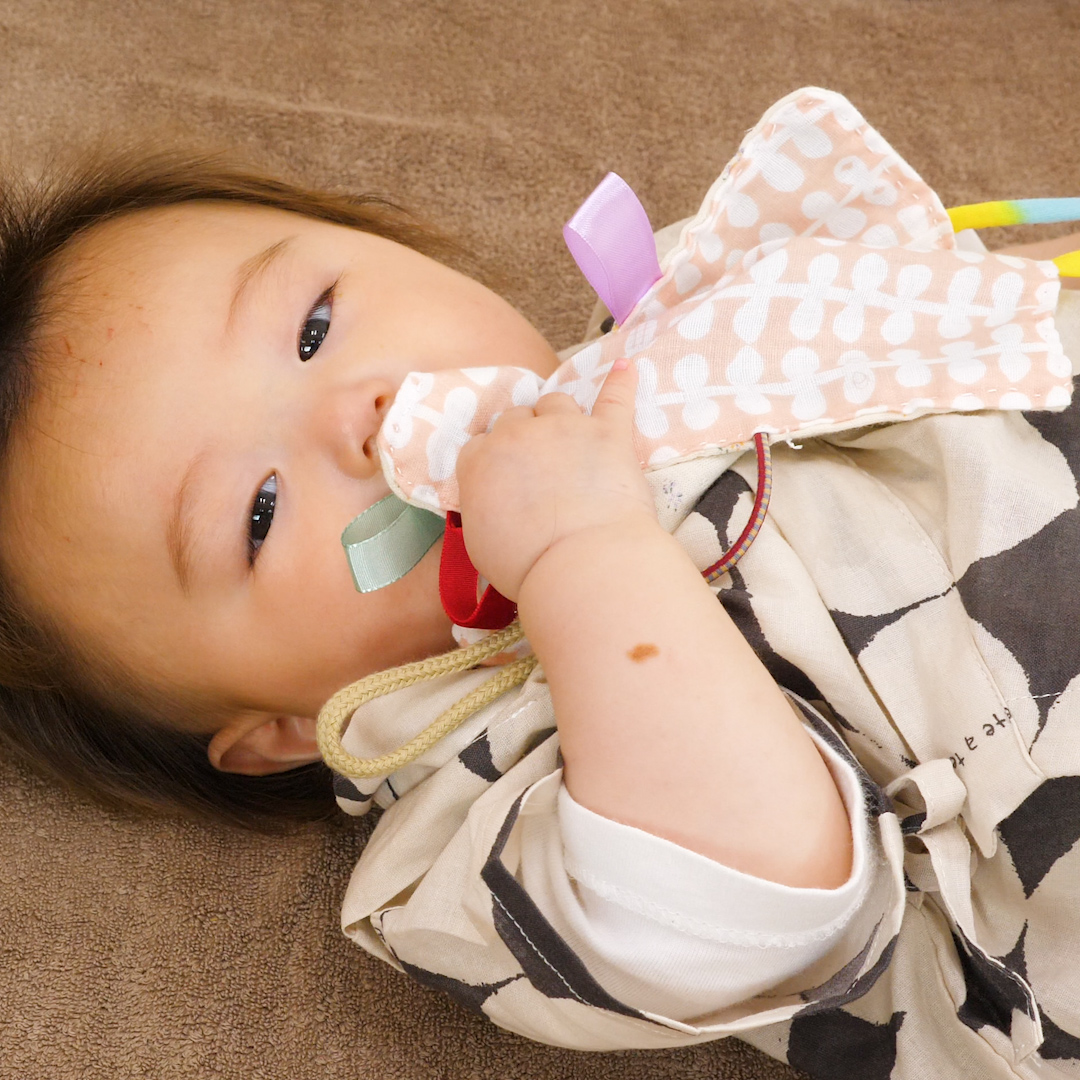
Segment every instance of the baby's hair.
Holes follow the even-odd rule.
[[[290,822],[328,819],[335,814],[331,772],[320,762],[266,777],[218,772],[205,753],[211,736],[180,731],[174,722],[182,702],[159,702],[119,663],[102,664],[19,597],[9,569],[0,565],[0,750],[67,788],[109,806],[225,823],[265,832],[278,832]],[[271,207],[359,229],[391,240],[448,263],[469,261],[459,246],[384,198],[325,192],[278,180],[207,153],[130,149],[88,152],[32,182],[14,177],[0,179],[0,475],[14,428],[26,412],[46,363],[44,335],[62,300],[49,292],[70,241],[94,227],[138,211],[195,201],[216,200]]]

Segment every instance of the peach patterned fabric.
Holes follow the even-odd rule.
[[[841,94],[808,87],[776,103],[750,133],[684,230],[662,273],[621,328],[572,355],[546,382],[530,371],[508,366],[409,374],[378,436],[384,470],[395,493],[411,503],[441,512],[458,508],[455,462],[463,444],[514,405],[532,405],[546,392],[568,392],[587,412],[615,358],[631,357],[639,372],[634,443],[643,468],[656,468],[685,458],[746,447],[758,431],[775,441],[939,412],[993,409],[1062,409],[1071,401],[1071,368],[1053,323],[1060,286],[1053,263],[958,250],[948,216],[936,195]]]

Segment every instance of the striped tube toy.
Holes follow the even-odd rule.
[[[955,231],[1021,224],[1047,224],[1080,221],[1080,198],[1040,198],[1019,200],[1003,200],[959,206],[947,210]],[[1080,251],[1074,251],[1052,259],[1062,276],[1080,276]]]

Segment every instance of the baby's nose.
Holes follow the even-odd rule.
[[[338,388],[327,395],[316,421],[320,436],[325,439],[339,469],[343,472],[358,479],[366,479],[378,473],[381,469],[376,443],[376,436],[385,415],[393,401],[394,387],[384,380],[368,380],[361,384],[346,388]]]

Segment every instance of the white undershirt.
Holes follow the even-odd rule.
[[[811,732],[823,754],[845,803],[852,828],[854,859],[850,880],[834,890],[793,888],[743,874],[665,839],[603,817],[578,804],[560,782],[557,825],[524,847],[520,878],[554,928],[568,941],[603,988],[626,1005],[685,1022],[776,986],[813,964],[832,947],[866,896],[877,862],[870,847],[862,793],[854,771]],[[535,874],[547,879],[534,890],[528,886]]]

